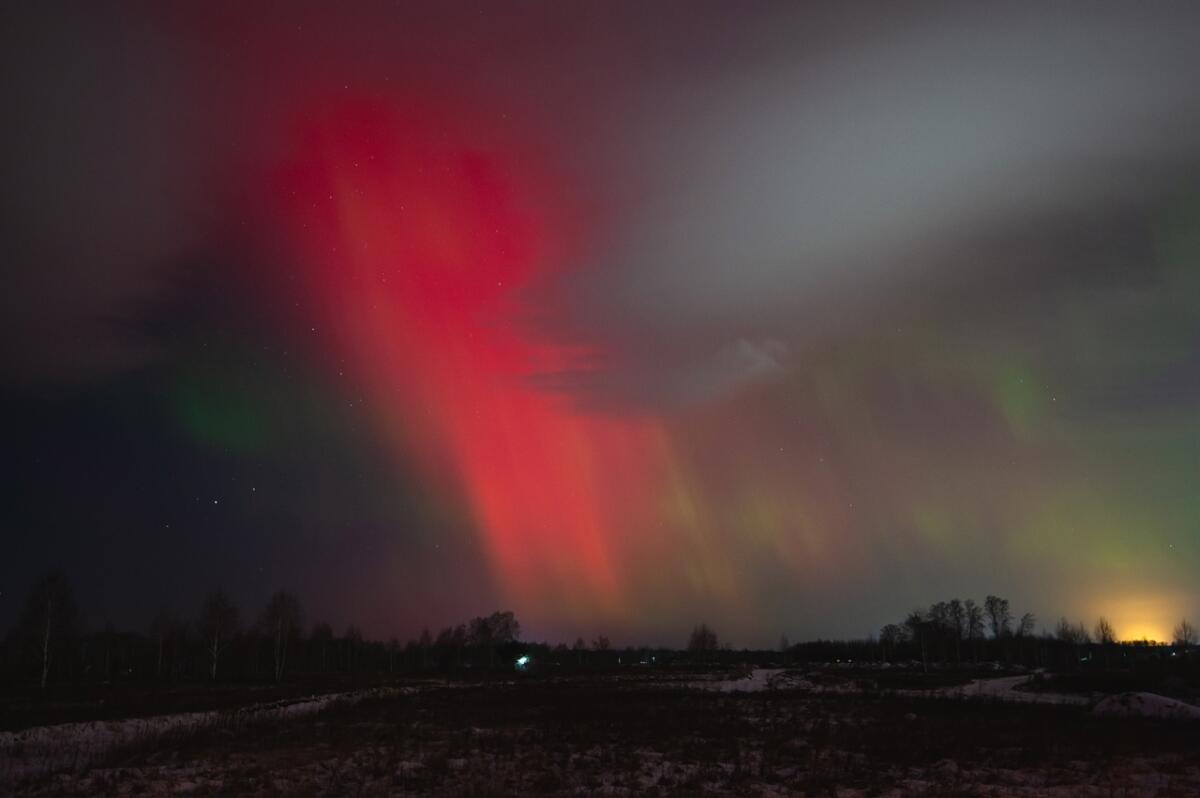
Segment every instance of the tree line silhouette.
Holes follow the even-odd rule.
[[[44,689],[53,681],[155,680],[160,681],[284,681],[289,674],[405,674],[510,671],[520,656],[536,664],[572,667],[662,664],[683,659],[696,662],[799,664],[805,662],[915,663],[924,669],[992,662],[1070,672],[1084,667],[1116,669],[1148,654],[1149,643],[1120,643],[1111,622],[1102,617],[1091,627],[1061,618],[1052,632],[1037,634],[1034,614],[1013,615],[1009,600],[989,594],[981,604],[971,599],[940,601],[881,628],[877,637],[852,641],[813,641],[792,645],[782,636],[778,651],[732,651],[706,623],[693,627],[682,652],[668,648],[615,649],[607,636],[599,635],[589,643],[578,637],[572,646],[521,641],[521,626],[511,611],[499,611],[433,632],[426,628],[413,640],[367,640],[354,624],[337,634],[328,623],[317,622],[306,628],[302,604],[294,594],[281,590],[273,594],[258,614],[247,620],[227,595],[219,590],[206,596],[192,620],[161,611],[145,633],[118,632],[110,624],[100,631],[84,632],[70,583],[60,572],[50,572],[34,583],[18,623],[0,645],[0,674],[14,681],[34,682]],[[1173,656],[1183,654],[1183,663],[1197,664],[1200,658],[1188,653],[1197,643],[1197,629],[1185,618],[1175,627]]]
[[[972,599],[940,601],[925,609],[912,610],[901,622],[884,625],[878,636],[878,656],[887,661],[918,660],[926,671],[931,662],[943,665],[962,662],[996,661],[1033,667],[1049,667],[1070,670],[1099,656],[1108,667],[1141,654],[1155,641],[1120,641],[1112,623],[1101,615],[1090,630],[1084,622],[1060,618],[1052,632],[1036,633],[1037,620],[1031,611],[1016,618],[1008,599],[989,594],[980,605]],[[1173,630],[1172,646],[1184,653],[1197,644],[1197,630],[1185,617]]]
[[[153,619],[146,633],[120,632],[108,624],[102,631],[85,631],[70,583],[61,572],[47,573],[31,589],[18,622],[0,645],[0,674],[15,681],[35,681],[43,689],[54,681],[95,681],[149,679],[164,681],[282,681],[291,673],[345,675],[404,673],[486,672],[512,669],[517,656],[534,654],[537,661],[579,665],[617,663],[621,657],[604,634],[587,643],[579,637],[572,646],[521,642],[521,626],[512,611],[499,611],[433,632],[427,628],[409,642],[368,640],[353,623],[337,634],[329,623],[319,621],[306,628],[302,604],[296,595],[282,590],[273,594],[259,613],[247,619],[227,594],[218,590],[205,597],[193,619],[163,611]]]

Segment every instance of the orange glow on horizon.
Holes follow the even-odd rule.
[[[1096,609],[1086,617],[1094,618],[1105,617],[1112,624],[1117,640],[1124,642],[1136,642],[1149,641],[1161,643],[1172,643],[1176,624],[1188,614],[1186,597],[1170,594],[1131,594],[1118,600],[1106,598],[1098,599],[1094,605]],[[1094,628],[1094,619],[1088,626],[1089,632]]]

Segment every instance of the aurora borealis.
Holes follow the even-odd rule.
[[[161,601],[185,611],[218,585],[251,607],[283,585],[304,596],[311,614],[385,638],[510,606],[533,639],[605,633],[620,643],[676,643],[702,619],[736,645],[869,634],[912,607],[955,596],[1004,595],[1040,619],[1109,617],[1123,638],[1163,638],[1182,615],[1200,616],[1200,93],[1200,14],[1186,5],[980,8],[685,4],[199,4],[93,6],[58,4],[6,10],[5,267],[3,397],[11,442],[3,525],[10,553],[0,565],[0,619],[9,621],[34,574],[59,564],[90,598],[89,621],[144,624]]]

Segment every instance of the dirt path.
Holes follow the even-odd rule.
[[[1047,692],[1021,691],[1016,688],[1032,679],[1032,675],[1022,675],[973,680],[970,684],[956,687],[943,688],[932,692],[944,696],[970,698],[982,698],[1023,703],[1086,706],[1092,703],[1091,697],[1085,695]]]

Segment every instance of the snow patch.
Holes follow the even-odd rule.
[[[230,710],[184,713],[144,718],[61,724],[0,733],[0,783],[63,770],[84,768],[117,750],[159,739],[170,734],[188,734],[211,728],[235,727],[312,715],[338,705],[350,705],[369,698],[390,697],[410,692],[416,688],[375,688],[366,690],[320,695],[302,699],[256,704]]]
[[[794,689],[814,689],[814,685],[798,673],[783,668],[756,668],[740,678],[732,679],[710,680],[690,683],[689,687],[726,693],[759,692],[769,690]]]
[[[1108,697],[1100,701],[1093,709],[1093,714],[1098,716],[1117,717],[1134,717],[1200,721],[1200,708],[1175,699],[1151,693],[1141,692],[1133,692]]]

